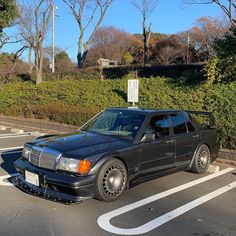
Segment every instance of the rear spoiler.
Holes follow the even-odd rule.
[[[198,111],[185,110],[186,114],[187,112],[191,117],[191,115],[195,115],[201,117],[202,117],[207,120],[204,125],[207,125],[208,128],[216,128],[215,119],[212,112]]]

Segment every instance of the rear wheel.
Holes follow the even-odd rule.
[[[127,171],[125,165],[120,160],[113,158],[105,162],[100,169],[97,176],[95,189],[95,197],[100,200],[105,201],[112,201],[116,199],[121,195],[125,188],[127,181]]]
[[[207,170],[210,164],[211,160],[211,155],[209,147],[205,144],[201,144],[203,145],[199,146],[195,153],[193,158],[193,162],[191,168],[191,169],[193,172],[203,174],[201,173],[206,173]]]

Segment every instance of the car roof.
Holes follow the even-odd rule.
[[[146,113],[154,113],[161,112],[159,113],[174,112],[180,112],[184,110],[167,109],[146,109],[134,107],[125,108],[117,107],[111,107],[113,108],[109,108],[105,110],[111,110],[126,111],[130,111]]]

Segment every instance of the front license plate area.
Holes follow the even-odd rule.
[[[38,175],[28,171],[25,171],[25,178],[26,182],[27,182],[36,186],[39,186],[39,177]]]

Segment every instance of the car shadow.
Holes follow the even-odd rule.
[[[17,172],[13,165],[16,160],[20,158],[22,153],[22,149],[17,149],[13,150],[4,152],[1,153],[1,158],[3,162],[0,165],[0,167],[10,175],[15,174]]]

